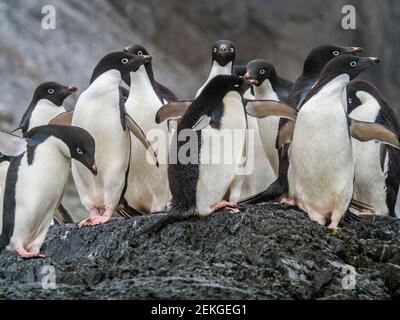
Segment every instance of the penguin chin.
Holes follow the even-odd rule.
[[[259,81],[255,79],[247,79],[247,82],[251,85],[255,86],[259,86]]]

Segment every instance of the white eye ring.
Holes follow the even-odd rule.
[[[337,51],[333,51],[333,55],[335,56],[339,56],[340,54],[340,52],[336,50]]]
[[[349,98],[348,101],[350,105],[352,102],[352,98]]]
[[[83,153],[83,151],[79,148],[76,149],[76,150],[79,155],[82,155]]]
[[[351,67],[355,67],[357,64],[357,62],[356,61],[352,61],[350,64]]]
[[[262,75],[265,74],[266,70],[264,69],[262,69],[258,72]]]
[[[233,53],[234,52],[234,48],[230,48],[230,52]]]
[[[50,88],[49,90],[48,88],[48,93],[51,94],[53,94],[54,93],[54,89]]]
[[[215,53],[217,52],[217,48],[215,46],[213,49],[214,54]]]
[[[143,53],[140,49],[140,52],[139,50],[137,54],[139,55],[143,55]]]
[[[127,64],[129,60],[128,58],[124,58],[120,61],[124,64]]]
[[[234,87],[240,87],[240,84],[235,84]]]

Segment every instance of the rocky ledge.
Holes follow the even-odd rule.
[[[115,220],[107,225],[79,230],[74,225],[52,226],[42,250],[49,258],[38,260],[22,260],[13,253],[5,252],[0,257],[0,299],[7,299],[167,299],[383,299],[400,298],[400,220],[389,218],[381,218],[371,222],[346,221],[335,233],[310,221],[303,213],[269,204],[243,207],[241,214],[233,215],[222,212],[205,219],[194,219],[170,225],[157,235],[134,237],[138,230],[159,218],[155,215],[139,217],[128,220]],[[56,289],[44,289],[42,285],[50,270],[54,270]],[[355,273],[353,278],[352,267]]]

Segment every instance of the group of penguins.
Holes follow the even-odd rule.
[[[151,57],[143,46],[135,44],[104,56],[94,68],[88,88],[80,94],[73,111],[65,111],[63,101],[78,89],[53,82],[42,83],[38,86],[18,128],[11,133],[0,132],[1,167],[0,172],[2,202],[0,252],[7,249],[26,259],[44,257],[40,250],[51,224],[73,222],[61,203],[70,168],[81,201],[89,216],[78,224],[79,228],[108,223],[114,214],[127,218],[137,215],[168,211],[155,223],[140,230],[136,235],[156,233],[170,223],[192,216],[204,217],[223,209],[231,213],[240,212],[240,205],[276,201],[284,205],[296,206],[312,220],[336,230],[343,216],[350,211],[354,216],[394,215],[400,180],[399,137],[399,124],[395,114],[376,87],[367,81],[353,80],[364,71],[379,63],[379,58],[359,56],[363,48],[325,45],[314,48],[305,59],[302,73],[294,83],[281,77],[272,64],[262,59],[252,60],[246,65],[235,65],[236,49],[233,41],[219,40],[212,46],[212,65],[208,78],[193,99],[179,100],[172,91],[155,80]],[[195,162],[168,162],[170,154],[182,152],[189,137],[174,144],[147,139],[153,128],[175,138],[186,129],[195,133],[198,148]],[[203,155],[215,151],[208,142],[221,136],[226,129],[239,131],[233,142],[238,152],[233,152],[231,161],[210,164],[201,161]],[[253,171],[247,174],[240,173],[240,159],[249,155],[249,133],[252,133]],[[162,147],[170,151],[160,160]],[[22,137],[13,133],[21,129]]]

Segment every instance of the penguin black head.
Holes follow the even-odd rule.
[[[223,98],[227,93],[231,91],[235,91],[242,95],[243,93],[243,83],[244,83],[243,79],[237,76],[231,75],[218,75],[211,80],[207,85],[202,92],[200,96],[204,96],[215,97]]]
[[[46,82],[39,85],[35,90],[33,99],[35,106],[37,102],[42,99],[46,99],[50,101],[57,106],[62,106],[64,99],[78,90],[76,87],[68,87],[60,84],[56,82]]]
[[[39,126],[32,129],[24,136],[28,139],[29,143],[33,145],[45,140],[48,136],[53,136],[61,140],[68,148],[69,153],[64,151],[64,154],[80,162],[94,174],[97,175],[97,170],[95,162],[95,141],[91,135],[87,131],[82,128],[74,126],[56,125],[46,125],[42,126]]]
[[[94,70],[91,78],[90,83],[91,83],[98,77],[102,74],[106,72],[111,70],[115,70],[119,71],[122,77],[132,71],[136,71],[142,65],[151,62],[151,56],[145,56],[133,55],[129,53],[120,51],[122,52],[113,52],[105,56],[99,61]]]
[[[272,79],[276,76],[276,72],[274,66],[270,63],[265,60],[261,59],[257,59],[251,61],[247,64],[245,77],[244,77],[246,81],[255,86],[259,86],[267,79]]]
[[[349,83],[346,88],[347,98],[347,111],[349,114],[355,109],[362,104],[367,102],[366,100],[371,97],[375,98],[382,107],[382,103],[383,104],[387,105],[387,103],[382,95],[378,89],[374,85],[367,81],[363,80],[356,80]]]
[[[323,70],[319,81],[326,79],[327,80],[333,79],[338,76],[344,74],[348,74],[350,81],[356,77],[360,74],[374,65],[379,63],[381,59],[374,57],[362,57],[350,55],[342,55],[330,61]]]
[[[350,54],[351,55],[355,55],[362,52],[364,50],[359,47],[345,47],[333,45],[322,45],[324,46],[319,46],[313,49],[308,55],[305,61],[304,66],[304,72],[312,74],[319,74],[323,69],[327,63],[333,59],[342,55]]]
[[[129,53],[135,55],[140,55],[148,56],[150,55],[146,49],[142,46],[138,44],[133,44],[124,48],[123,52]]]
[[[233,42],[228,40],[220,40],[216,42],[215,42],[212,49],[212,60],[217,62],[220,66],[226,66],[227,64],[231,62],[233,63],[235,59],[236,55],[236,49]]]

